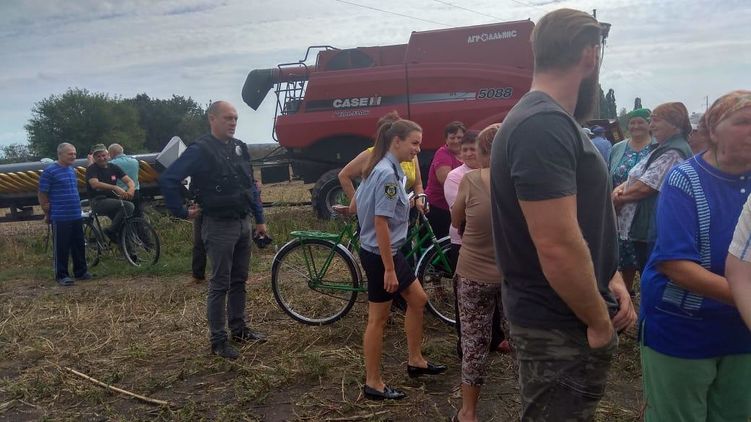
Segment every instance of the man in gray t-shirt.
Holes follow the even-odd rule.
[[[535,67],[531,89],[507,115],[494,142],[491,155],[491,194],[494,241],[498,263],[504,274],[503,301],[520,370],[521,420],[593,420],[597,403],[604,393],[610,361],[618,340],[615,331],[632,326],[636,318],[627,290],[617,271],[617,242],[614,212],[610,196],[612,188],[605,164],[594,145],[584,135],[578,121],[586,120],[594,105],[601,44],[601,26],[594,18],[584,12],[562,9],[548,14],[539,21],[532,35]]]

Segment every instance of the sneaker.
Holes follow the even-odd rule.
[[[205,284],[206,280],[205,281],[205,277],[198,277],[194,275],[192,278],[192,283],[197,284]]]
[[[87,280],[91,280],[94,276],[91,273],[87,272],[82,275],[77,277],[76,276],[76,280],[83,281]]]
[[[212,345],[212,353],[220,357],[233,360],[239,358],[239,351],[232,346],[226,341]]]
[[[266,336],[260,333],[254,331],[246,327],[241,332],[232,334],[232,340],[239,343],[253,342],[257,342],[262,343],[267,341]]]
[[[68,277],[64,277],[62,278],[57,280],[57,283],[61,286],[65,287],[72,286],[74,285],[74,281],[72,278]]]

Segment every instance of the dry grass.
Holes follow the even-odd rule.
[[[365,305],[359,302],[348,316],[331,326],[311,327],[295,323],[276,307],[269,285],[269,271],[273,250],[254,251],[252,275],[248,285],[248,315],[251,326],[269,335],[268,343],[243,346],[240,359],[230,362],[209,355],[205,311],[205,286],[190,283],[186,253],[190,227],[162,221],[159,233],[170,242],[164,273],[123,271],[122,264],[103,268],[98,280],[79,283],[73,288],[56,287],[42,271],[34,272],[32,267],[49,264],[35,228],[27,235],[4,236],[0,225],[0,280],[0,414],[0,420],[289,420],[312,421],[337,420],[447,420],[459,405],[459,364],[454,353],[455,338],[451,329],[426,315],[425,354],[432,359],[450,364],[450,371],[441,377],[414,381],[405,376],[406,344],[402,331],[403,315],[395,314],[387,332],[383,367],[387,382],[404,387],[409,396],[402,402],[384,404],[365,401],[360,397],[363,375],[361,339],[365,320]],[[638,420],[641,392],[637,349],[633,335],[625,336],[614,364],[609,391],[598,409],[598,420]],[[494,353],[490,358],[489,379],[481,398],[481,420],[507,421],[517,419],[519,403],[511,357]],[[314,226],[331,229],[331,223],[317,223],[308,208],[268,209],[268,218],[276,240],[283,243],[287,231]],[[152,405],[110,391],[65,371],[67,366],[99,380],[142,395],[170,402],[169,408]],[[170,271],[181,264],[184,271]]]

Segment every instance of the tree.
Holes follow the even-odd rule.
[[[28,145],[19,143],[14,143],[0,147],[0,164],[6,164],[24,162],[36,160],[29,149]]]
[[[604,119],[613,119],[617,118],[617,106],[616,108],[614,89],[609,89],[606,95],[600,86],[599,91],[599,113],[596,113],[597,118]]]
[[[153,99],[144,93],[126,101],[134,106],[138,112],[140,123],[145,133],[145,148],[150,151],[161,151],[173,136],[178,136],[184,140],[189,141],[208,131],[209,127],[205,110],[191,98],[174,95],[169,100]]]
[[[627,108],[623,107],[618,114],[618,121],[623,133],[624,133],[625,138],[629,136],[628,131],[628,113]]]
[[[106,94],[90,92],[84,89],[74,88],[61,95],[53,95],[35,104],[32,110],[32,117],[25,126],[28,136],[30,150],[36,156],[55,157],[57,145],[63,142],[68,142],[76,146],[79,157],[84,157],[93,145],[99,143],[108,144],[118,142],[129,152],[144,152],[144,130],[139,126],[137,110],[130,104],[118,98],[111,98]]]
[[[609,89],[605,97],[606,106],[607,108],[605,117],[609,119],[613,119],[617,118],[617,108],[616,103],[615,94],[613,89]]]

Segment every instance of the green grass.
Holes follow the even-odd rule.
[[[403,332],[404,315],[395,312],[386,330],[383,365],[386,382],[403,387],[410,397],[400,403],[372,403],[358,397],[363,381],[362,336],[367,316],[363,296],[345,318],[329,326],[313,327],[295,323],[278,308],[271,293],[269,272],[275,249],[285,243],[291,230],[316,230],[337,231],[342,222],[318,221],[308,207],[267,208],[267,220],[275,244],[264,250],[253,249],[251,274],[247,286],[247,312],[250,325],[269,336],[268,343],[242,346],[239,360],[228,361],[209,355],[205,310],[206,286],[190,283],[192,224],[150,212],[150,217],[162,240],[163,254],[156,268],[134,268],[117,256],[109,255],[94,269],[97,279],[68,288],[58,287],[51,278],[51,255],[44,251],[44,223],[37,222],[0,226],[0,420],[164,420],[187,421],[216,420],[282,420],[323,421],[329,419],[439,421],[451,416],[459,405],[458,388],[460,365],[456,359],[454,330],[426,314],[423,350],[429,359],[449,364],[449,372],[434,379],[409,380],[405,375],[406,343]],[[611,376],[610,387],[598,411],[597,421],[637,421],[640,405],[640,377],[635,336],[624,336]],[[479,400],[482,420],[517,420],[519,403],[512,357],[494,354],[489,358],[487,384]],[[73,375],[64,368],[70,367],[101,381],[143,395],[171,402],[170,408],[154,406],[112,392]]]
[[[98,276],[117,277],[162,276],[171,276],[185,274],[191,268],[192,244],[192,221],[177,219],[153,210],[148,210],[147,215],[159,236],[161,248],[160,258],[156,265],[139,268],[131,266],[125,259],[117,246],[113,246],[103,252],[101,260],[91,271]],[[10,224],[23,224],[27,228],[11,236],[0,236],[0,281],[24,278],[45,279],[52,279],[52,259],[51,242],[48,238],[46,226],[40,221]],[[315,218],[307,207],[281,207],[266,209],[269,231],[275,243],[263,250],[254,249],[253,253],[263,255],[274,254],[275,247],[279,247],[289,240],[289,232],[296,230],[313,230],[338,231],[343,223],[335,221],[322,221]],[[269,265],[261,260],[252,260],[251,271],[261,271],[268,270]],[[106,218],[102,218],[102,224],[106,227],[109,223]]]

